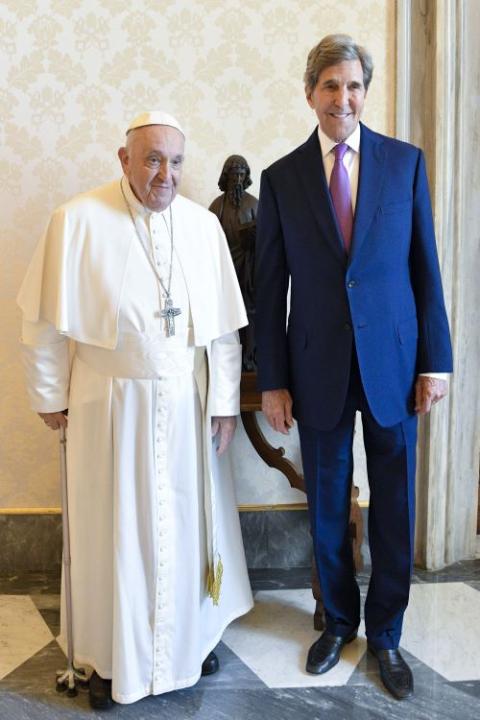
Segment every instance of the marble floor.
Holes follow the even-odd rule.
[[[294,717],[298,720],[478,720],[480,716],[480,560],[456,564],[439,573],[416,572],[402,638],[403,653],[414,671],[415,697],[400,703],[390,698],[381,685],[375,661],[366,652],[364,633],[344,651],[340,663],[325,676],[310,676],[304,670],[306,651],[316,636],[312,624],[313,601],[309,587],[309,570],[281,571],[251,571],[256,603],[252,612],[229,627],[217,649],[221,665],[219,674],[200,680],[195,687],[161,696],[147,698],[131,706],[116,706],[110,713],[95,713],[89,708],[87,693],[81,690],[75,699],[55,691],[55,671],[65,666],[65,659],[55,639],[59,628],[58,577],[40,576],[0,578],[0,716],[1,720],[72,719],[104,717],[143,720],[162,717],[171,720],[281,720]],[[367,576],[362,574],[359,579],[363,595],[366,588]]]

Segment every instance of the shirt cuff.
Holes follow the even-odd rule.
[[[429,377],[443,380],[448,381],[450,373],[430,372],[426,372],[424,373],[419,373],[420,378],[421,377]]]

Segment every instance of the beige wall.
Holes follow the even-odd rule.
[[[394,118],[395,7],[394,0],[295,0],[242,0],[139,1],[133,11],[131,0],[1,0],[0,25],[1,201],[1,268],[0,289],[2,342],[0,346],[1,407],[0,426],[0,508],[58,506],[56,436],[45,429],[28,407],[18,356],[19,315],[13,302],[36,241],[53,207],[75,193],[118,176],[117,152],[127,120],[144,109],[162,108],[176,114],[187,130],[188,141],[183,193],[206,205],[217,195],[216,184],[224,158],[233,152],[245,154],[251,164],[254,181],[253,192],[257,194],[260,169],[301,142],[313,128],[316,122],[304,99],[301,79],[308,50],[324,35],[331,32],[348,32],[371,49],[376,65],[364,120],[374,129],[392,134]]]

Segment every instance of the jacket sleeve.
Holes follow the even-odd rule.
[[[417,372],[424,374],[442,372],[448,373],[453,371],[452,351],[448,321],[445,306],[434,229],[428,183],[423,153],[419,151],[414,184],[412,238],[410,253],[410,269],[417,310],[417,316],[419,332],[417,354]]]
[[[278,205],[267,172],[263,171],[262,175],[257,220],[255,287],[257,367],[257,386],[259,391],[288,388],[289,384],[288,359],[286,329],[287,298],[289,278],[283,235]]]

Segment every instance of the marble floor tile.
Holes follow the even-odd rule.
[[[474,589],[478,591],[480,591],[480,580],[475,580],[477,581],[467,581],[466,584]]]
[[[5,595],[0,595],[0,678],[4,677],[52,640],[52,634],[29,596]]]
[[[393,700],[381,683],[376,660],[366,653],[364,634],[344,650],[340,663],[324,676],[308,675],[304,669],[307,649],[318,636],[312,628],[313,599],[310,588],[302,585],[308,580],[309,569],[279,576],[273,571],[256,573],[260,588],[256,593],[256,607],[249,615],[233,623],[216,649],[220,662],[220,673],[202,679],[192,688],[144,699],[132,705],[117,705],[107,716],[113,720],[263,720],[459,720],[478,720],[480,716],[480,582],[477,563],[464,562],[437,574],[420,572],[413,587],[402,640],[402,651],[414,674],[415,695],[402,703]],[[20,639],[27,634],[38,642],[38,627],[47,641],[33,646],[30,656],[18,664],[0,680],[0,720],[100,720],[105,714],[92,712],[88,704],[88,695],[83,689],[74,699],[55,691],[56,670],[65,667],[66,659],[52,635],[58,626],[59,612],[58,587],[47,592],[44,578],[36,577],[31,588],[32,596],[17,598],[11,591],[22,584],[21,577],[9,587],[10,595],[0,597],[0,639],[7,637],[20,626]],[[359,580],[363,596],[366,588],[366,574],[362,573]],[[8,647],[0,642],[0,671],[2,655]],[[25,648],[22,638],[18,646]]]
[[[455,688],[458,691],[475,698],[479,704],[480,708],[480,681],[469,681],[465,682],[459,682],[451,683],[451,686]]]
[[[310,566],[303,568],[293,568],[288,570],[267,568],[265,569],[249,569],[249,578],[253,590],[262,590],[311,588],[312,578],[312,570]]]
[[[326,675],[312,675],[305,671],[306,658],[309,647],[320,636],[312,630],[312,616],[314,603],[310,589],[291,590],[259,591],[255,594],[255,607],[249,614],[232,623],[223,636],[223,641],[269,688],[324,686],[336,686],[346,684],[366,649],[366,643],[362,627],[356,640],[344,649],[340,662]]]
[[[296,719],[318,718],[318,720],[478,720],[478,703],[475,698],[467,698],[454,687],[444,682],[436,686],[433,693],[421,687],[417,687],[413,696],[401,702],[396,701],[382,688],[372,684],[367,687],[351,687],[301,688],[287,689],[282,692],[285,703],[290,702],[299,709],[293,713]]]
[[[34,594],[30,596],[37,609],[55,637],[59,635],[60,631],[60,595],[56,594]]]
[[[2,693],[8,691],[16,693],[20,696],[31,697],[41,697],[50,702],[64,706],[63,701],[66,697],[63,693],[58,693],[56,689],[56,674],[58,670],[66,670],[67,661],[64,654],[55,639],[48,644],[9,674],[1,681],[0,686]],[[65,706],[68,707],[68,702]]]
[[[461,582],[480,580],[480,564],[479,560],[463,560],[437,571],[430,571],[415,567],[412,579],[412,583],[431,583],[450,582],[463,581]]]
[[[409,607],[405,616],[402,644],[404,648],[449,681],[459,681],[480,680],[480,592],[464,583],[459,582],[443,583],[436,584],[421,584],[412,586]]]
[[[268,688],[231,690],[216,693],[202,690],[199,685],[188,689],[155,697],[149,697],[131,705],[116,705],[108,717],[116,720],[259,720],[351,720],[478,720],[478,698],[465,696],[456,685],[443,682],[436,686],[433,693],[425,694],[420,687],[411,699],[398,703],[372,685],[368,687],[290,688],[273,690]],[[87,694],[82,692],[75,698],[70,699],[62,695],[48,695],[20,693],[8,690],[0,692],[0,717],[10,720],[96,720],[107,716],[89,709]]]
[[[219,661],[220,667],[219,672],[213,675],[200,678],[197,687],[200,689],[209,689],[213,690],[265,688],[265,685],[259,677],[222,641],[215,649]]]
[[[47,573],[26,573],[20,575],[16,574],[0,577],[0,595],[6,594],[23,595],[32,593],[41,594],[60,593],[60,571],[55,569]]]
[[[60,594],[42,594],[30,593],[31,598],[38,610],[55,610],[59,611],[60,605]]]

